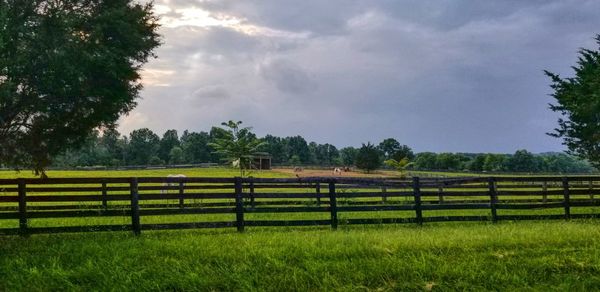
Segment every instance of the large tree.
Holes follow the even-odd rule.
[[[123,137],[121,135],[117,130],[113,128],[109,128],[104,130],[99,142],[100,146],[104,147],[110,156],[110,160],[109,165],[114,166],[119,166],[124,162],[128,145],[128,141]]]
[[[152,5],[129,0],[74,0],[70,1],[48,0],[0,0],[0,164],[17,168],[31,168],[42,175],[52,156],[67,149],[81,146],[92,131],[99,127],[112,125],[122,115],[133,109],[141,87],[139,70],[159,44],[157,18],[151,13]]]
[[[315,157],[317,161],[318,164],[323,165],[328,165],[326,166],[334,165],[336,161],[339,157],[339,152],[337,148],[333,145],[327,143],[325,144],[318,144],[315,150]]]
[[[381,151],[385,159],[392,159],[392,155],[401,148],[401,145],[396,139],[392,138],[387,138],[380,142],[377,148]]]
[[[536,158],[533,154],[528,151],[523,149],[524,150],[517,150],[514,155],[511,156],[506,162],[506,166],[508,171],[515,172],[535,172],[540,171],[542,166],[543,160],[539,158]]]
[[[409,160],[413,160],[415,156],[412,150],[409,146],[400,144],[396,139],[392,138],[387,138],[382,141],[377,147],[383,154],[385,160],[389,160],[392,159],[398,162],[404,159]]]
[[[286,147],[284,139],[271,135],[266,135],[263,139],[267,144],[260,150],[269,153],[272,157],[272,162],[279,164],[286,163],[288,160],[288,156],[286,151]]]
[[[340,159],[344,166],[353,166],[355,163],[355,159],[358,152],[358,149],[357,149],[353,147],[345,147],[340,150]]]
[[[160,145],[158,154],[159,158],[160,158],[165,161],[170,161],[170,153],[173,148],[176,147],[180,146],[180,143],[178,135],[177,130],[173,129],[169,130],[167,130],[163,135],[162,139],[160,141]]]
[[[202,163],[211,162],[212,155],[211,154],[214,150],[208,145],[210,141],[210,137],[208,133],[204,132],[197,133],[195,132],[189,132],[186,130],[181,138],[181,147],[183,151],[184,161],[188,163]]]
[[[288,155],[288,159],[291,160],[293,156],[297,156],[302,164],[309,164],[311,155],[310,154],[310,150],[306,141],[303,137],[298,135],[299,136],[288,137],[284,138],[286,146],[286,152]]]
[[[579,52],[577,64],[573,68],[576,76],[563,79],[559,75],[546,71],[545,72],[551,79],[554,92],[551,96],[555,99],[556,103],[549,106],[553,111],[558,112],[563,116],[558,120],[559,126],[550,135],[556,137],[563,138],[563,144],[567,146],[570,153],[589,160],[596,167],[600,167],[600,52],[582,48]],[[600,46],[600,35],[596,35],[596,41]]]
[[[158,156],[157,156],[160,145],[160,140],[159,136],[147,128],[143,128],[136,130],[132,131],[130,135],[129,149],[129,160],[128,162],[134,165],[141,165],[156,164]]]

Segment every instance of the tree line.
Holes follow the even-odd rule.
[[[258,151],[270,153],[273,165],[298,166],[320,166],[325,167],[354,166],[368,171],[380,168],[397,168],[417,170],[430,170],[490,172],[532,172],[588,173],[596,171],[588,162],[567,154],[559,153],[534,154],[525,150],[519,150],[512,154],[441,153],[425,152],[415,154],[409,146],[401,144],[394,138],[385,139],[377,144],[364,144],[360,147],[345,147],[340,149],[329,143],[321,144],[314,142],[308,142],[301,135],[284,137],[269,135],[259,139],[252,132],[249,137],[263,141]],[[177,130],[168,130],[160,136],[147,128],[134,130],[127,136],[122,135],[115,129],[107,129],[102,132],[96,130],[88,136],[82,147],[67,150],[52,159],[52,166],[57,167],[101,166],[117,167],[131,165],[167,165],[213,163],[221,163],[222,159],[214,148],[216,143],[227,134],[222,128],[212,127],[209,132],[202,131],[196,132],[186,130],[180,135]]]
[[[589,162],[567,154],[561,153],[554,153],[534,154],[526,150],[519,150],[512,154],[495,154],[491,153],[483,154],[461,153],[439,153],[425,152],[417,154],[413,163],[413,169],[424,170],[472,171],[475,172],[512,172],[535,173],[589,173],[597,171]]]

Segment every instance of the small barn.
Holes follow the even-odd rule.
[[[252,156],[252,169],[263,170],[270,170],[271,168],[271,164],[272,156],[268,153],[264,152],[260,152],[253,155]]]

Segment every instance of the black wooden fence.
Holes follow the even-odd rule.
[[[563,177],[541,176],[537,177],[506,177],[435,179],[429,178],[391,179],[339,178],[315,177],[307,178],[171,178],[160,177],[116,178],[0,179],[0,234],[22,234],[64,232],[128,230],[138,234],[145,230],[200,228],[235,228],[242,232],[246,227],[328,225],[335,229],[341,224],[355,224],[422,223],[445,221],[480,221],[600,218],[600,201],[596,196],[600,189],[600,177],[582,176]],[[94,218],[109,219],[99,223]]]

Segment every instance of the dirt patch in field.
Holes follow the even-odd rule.
[[[368,173],[358,170],[343,172],[340,174],[334,174],[333,170],[321,169],[303,169],[302,171],[298,172],[291,168],[276,168],[272,171],[282,173],[293,176],[304,177],[368,177],[372,178],[391,177],[398,177],[400,174],[396,171],[375,171]]]

